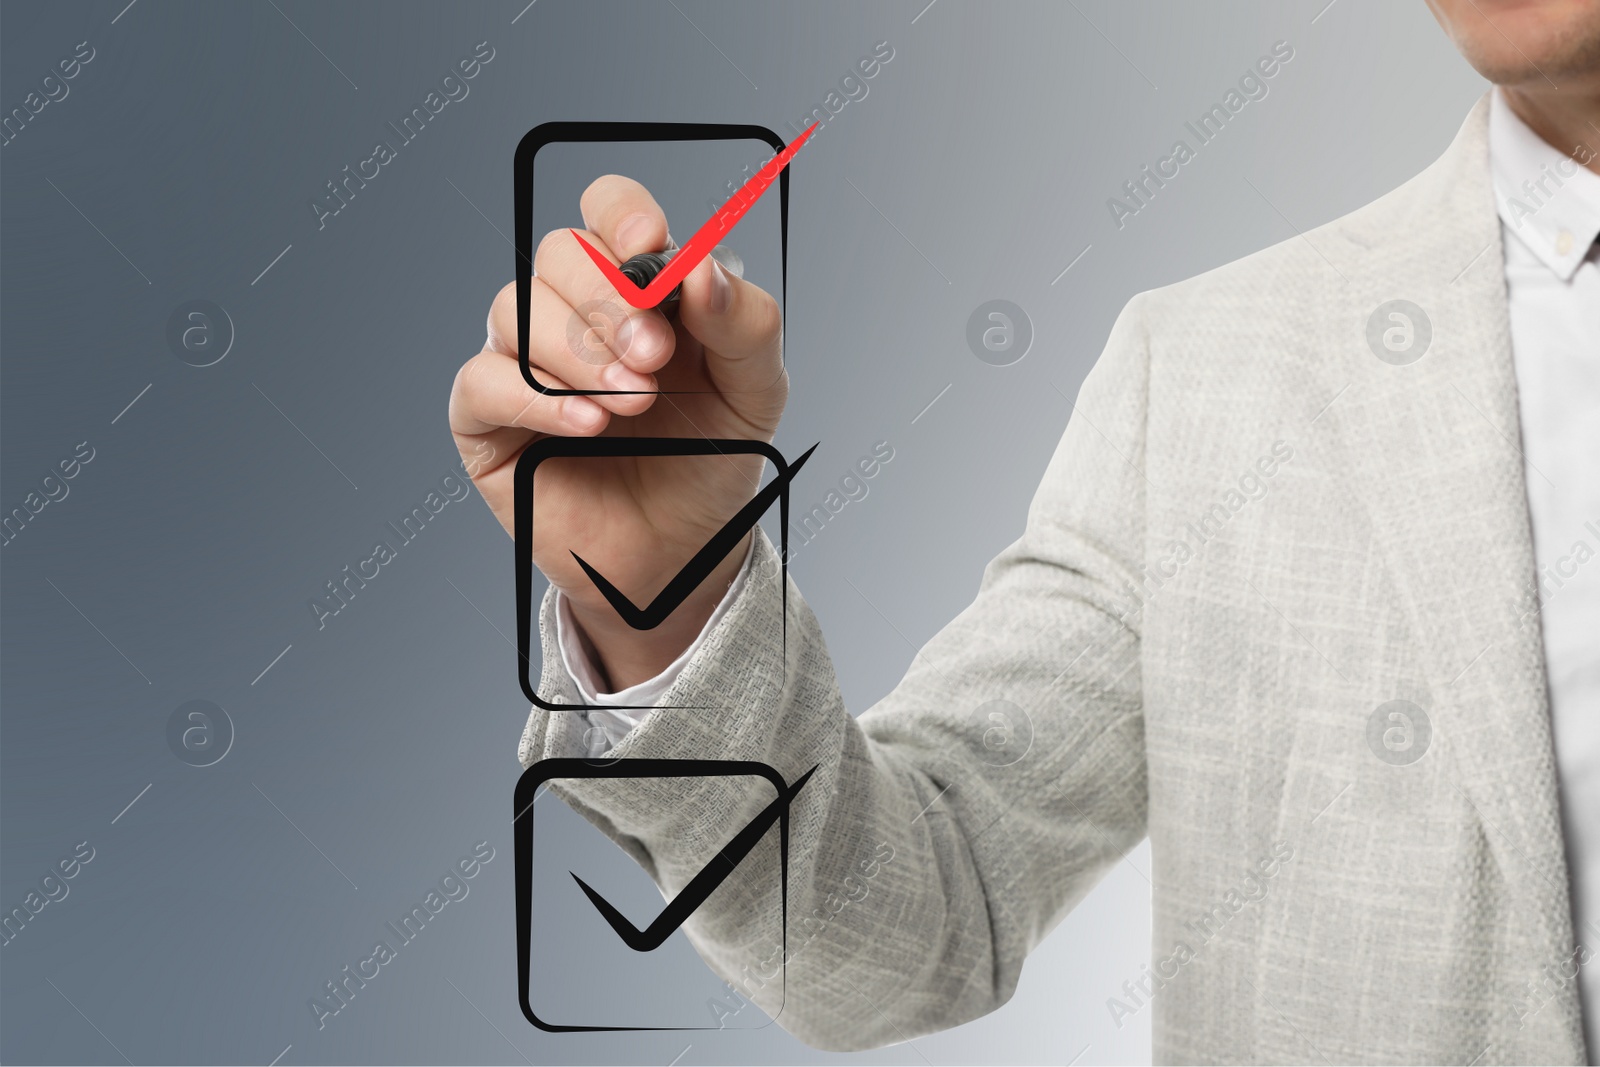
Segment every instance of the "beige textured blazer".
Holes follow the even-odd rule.
[[[1345,218],[1194,279],[1134,297],[1118,320],[1033,501],[1023,536],[989,565],[977,599],[924,647],[895,691],[856,719],[844,708],[816,619],[790,586],[787,651],[772,545],[759,538],[752,580],[669,692],[614,756],[763,760],[791,780],[820,765],[793,804],[786,969],[782,965],[776,835],[772,833],[690,921],[689,935],[714,970],[815,1047],[850,1050],[900,1041],[981,1016],[1010,997],[1028,953],[1126,850],[1150,836],[1154,887],[1149,999],[1158,1061],[1578,1063],[1585,1055],[1576,985],[1552,980],[1574,953],[1540,635],[1529,601],[1534,577],[1500,241],[1486,154],[1487,96],[1440,159],[1398,190]],[[773,795],[748,779],[559,783],[556,791],[675,892]],[[534,712],[522,741],[521,761],[574,754],[579,714]],[[577,699],[561,666],[546,598],[542,692]],[[1400,320],[1373,313],[1396,298],[1422,309]],[[1413,363],[1392,351],[1426,343]]]

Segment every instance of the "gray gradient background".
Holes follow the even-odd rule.
[[[84,38],[98,54],[0,156],[3,186],[4,510],[85,439],[97,456],[3,553],[3,908],[9,910],[79,840],[97,854],[0,955],[0,1056],[11,1062],[837,1062],[1142,1062],[1150,1057],[1148,1012],[1117,1029],[1105,1002],[1148,958],[1147,848],[1120,864],[1031,960],[1011,1004],[961,1029],[859,1057],[817,1054],[773,1026],[716,1033],[549,1036],[529,1028],[515,1005],[510,804],[525,706],[514,672],[511,543],[476,497],[450,506],[320,633],[306,602],[454,466],[444,407],[455,367],[480,346],[488,301],[511,276],[511,151],[531,126],[554,119],[755,121],[785,132],[881,39],[896,55],[794,163],[788,359],[795,389],[778,445],[788,455],[822,441],[793,493],[808,509],[879,439],[896,457],[795,561],[793,572],[827,629],[847,701],[860,710],[893,686],[917,646],[974,593],[982,564],[1014,536],[1080,383],[1126,299],[1285,239],[1378,197],[1437,156],[1482,88],[1417,0],[1009,3],[629,4],[507,0],[472,5],[96,2],[4,4],[0,105],[9,111]],[[540,803],[540,841],[552,998],[699,1025],[713,980],[680,939],[647,961],[607,946],[563,872],[573,868],[644,908],[653,894],[619,852],[556,803]],[[1297,53],[1256,100],[1120,232],[1104,202],[1281,38]],[[480,839],[497,858],[321,1032],[306,1002]],[[470,87],[320,233],[306,203],[483,40],[497,53]],[[173,307],[198,297],[229,311],[238,337],[225,361],[197,370],[168,352],[163,329]],[[1005,369],[977,361],[963,340],[968,314],[991,297],[1025,307],[1037,332],[1030,355]],[[225,706],[238,734],[225,760],[197,770],[168,751],[166,719],[191,698]],[[682,238],[727,174],[644,154]],[[771,216],[737,233],[758,272]],[[590,170],[577,152],[558,168],[572,190]]]

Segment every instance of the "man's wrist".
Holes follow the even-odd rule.
[[[657,627],[641,631],[630,626],[598,595],[581,599],[564,590],[569,610],[593,666],[599,669],[607,692],[616,692],[650,680],[668,668],[700,636],[747,560],[751,535],[747,534],[744,542],[728,554],[707,579]]]

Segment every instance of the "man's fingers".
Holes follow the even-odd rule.
[[[574,309],[541,278],[534,278],[529,292],[529,361],[537,380],[558,379],[579,390],[622,390],[634,395],[595,396],[595,402],[617,414],[636,415],[650,406],[658,386],[653,376],[639,373],[617,359],[611,346],[623,318],[618,300]],[[490,339],[516,333],[516,298],[514,286],[505,288],[497,298],[491,310],[489,327]],[[502,345],[498,349],[510,348],[514,359],[515,345]]]
[[[464,470],[473,480],[487,504],[509,534],[515,537],[515,460],[530,441],[541,435],[531,431],[513,427],[503,427],[481,434],[454,433]]]
[[[616,326],[609,339],[609,346],[627,366],[642,373],[650,373],[665,365],[672,353],[673,331],[663,314],[655,309],[638,309],[627,305],[567,229],[550,232],[541,242],[535,256],[535,274],[580,315],[598,311],[607,316]],[[621,263],[597,234],[585,233],[583,238],[616,263]]]
[[[484,434],[503,427],[517,427],[534,432],[568,436],[593,436],[603,429],[611,416],[590,398],[550,396],[528,387],[515,358],[487,349],[467,361],[458,372],[450,399],[449,416],[452,432],[462,435]],[[540,379],[555,388],[572,388],[547,372]]]
[[[659,251],[666,246],[668,235],[667,221],[662,210],[645,187],[632,179],[616,175],[606,175],[595,180],[581,196],[580,208],[586,227],[596,235],[620,262],[642,252]]]
[[[502,427],[480,434],[453,433],[466,474],[475,480],[492,475],[504,468],[514,467],[513,461],[519,456],[523,448],[533,440],[543,435],[517,427]]]
[[[758,395],[777,401],[772,413],[775,422],[786,392],[782,355],[782,314],[774,297],[759,287],[734,276],[709,257],[695,267],[684,281],[679,311],[680,322],[704,345],[706,369],[716,387],[730,396],[730,400],[743,408]]]

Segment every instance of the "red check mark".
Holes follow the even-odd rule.
[[[649,309],[659,305],[715,247],[725,233],[735,226],[783,170],[819,124],[813,123],[753,176],[690,238],[646,287],[639,288],[602,254],[574,230],[572,234],[621,297],[636,308]]]

